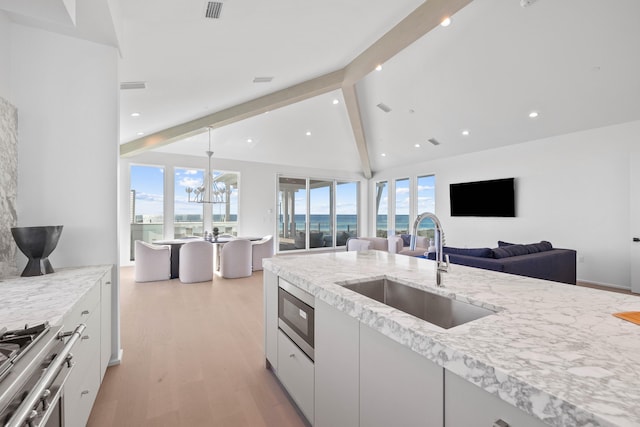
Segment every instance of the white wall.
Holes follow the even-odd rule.
[[[10,44],[11,38],[10,23],[6,14],[6,13],[0,10],[0,96],[11,102],[12,102],[9,96],[10,80]]]
[[[118,126],[117,52],[114,48],[14,24],[12,50],[12,96],[19,113],[18,176],[18,221],[21,226],[63,224],[64,228],[57,248],[50,258],[54,267],[117,263],[116,214]]]
[[[368,182],[360,175],[339,171],[303,168],[299,167],[218,159],[214,157],[213,164],[215,169],[240,172],[239,224],[238,235],[253,236],[276,235],[276,174],[286,174],[290,176],[354,180],[360,180],[360,194],[362,214],[359,229],[364,230],[368,228],[365,214],[368,203],[366,187]],[[182,156],[170,154],[148,152],[131,158],[123,158],[120,162],[120,205],[124,208],[120,209],[120,259],[121,265],[129,264],[129,239],[130,233],[128,213],[129,199],[129,173],[131,164],[165,165],[166,185],[173,186],[173,167],[183,167],[206,168],[206,157]],[[165,212],[174,201],[165,199]],[[165,217],[165,222],[171,220]]]
[[[118,112],[118,56],[115,48],[19,25],[11,24],[11,99],[18,109],[18,174],[17,217],[19,226],[64,225],[58,246],[50,257],[53,268],[102,264],[118,264],[117,223]],[[117,302],[114,306],[114,329],[113,349],[119,349],[119,310]],[[115,267],[113,278],[113,301],[119,301],[118,271]],[[26,257],[20,254],[22,261],[22,268],[26,263]]]
[[[375,181],[432,173],[436,174],[436,213],[443,223],[447,245],[461,247],[496,247],[498,240],[526,243],[548,240],[556,247],[577,249],[578,262],[577,269],[578,280],[626,288],[630,288],[630,268],[629,191],[630,147],[637,142],[640,131],[640,121],[558,136],[502,148],[413,165],[376,174],[369,185],[372,192]],[[473,218],[451,217],[449,207],[449,184],[454,183],[508,177],[516,177],[516,218]],[[371,207],[369,218],[373,228],[373,211]]]

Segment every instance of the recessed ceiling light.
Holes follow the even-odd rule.
[[[381,153],[381,157],[386,157],[386,153]]]
[[[444,27],[446,27],[450,25],[451,24],[451,20],[450,17],[447,17],[441,21],[440,25]]]
[[[248,138],[247,141],[249,143],[253,142],[254,141],[250,138]]]
[[[377,71],[381,71],[382,69],[382,65],[380,64],[378,64],[375,69]]]
[[[389,113],[391,110],[391,108],[385,104],[384,103],[380,103],[376,105],[379,108],[383,111],[387,113]]]
[[[470,135],[470,131],[468,130],[464,130],[460,133],[464,136],[466,136]]]
[[[140,136],[144,135],[146,133],[142,132],[138,132],[137,135]]]
[[[529,117],[532,118],[536,118],[540,115],[539,114],[537,111],[533,111],[529,113]]]
[[[334,106],[335,105],[339,104],[339,100],[338,99],[334,99],[332,102]]]
[[[133,112],[135,113],[131,113],[131,117],[138,117],[142,114],[138,112]]]
[[[416,148],[420,148],[422,146],[418,143],[417,143],[413,146]]]
[[[306,133],[306,136],[310,136],[311,134],[310,130],[309,132],[308,130]]]

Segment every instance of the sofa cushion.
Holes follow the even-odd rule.
[[[538,243],[526,244],[515,244],[502,241],[498,241],[498,249],[507,249],[506,253],[505,251],[498,250],[497,255],[494,249],[494,258],[504,258],[509,256],[513,256],[536,253],[548,251],[554,249],[551,243],[547,241],[542,241]],[[523,247],[527,252],[521,253]],[[508,255],[510,253],[513,255]]]
[[[493,251],[489,248],[462,248],[448,247],[444,247],[442,251],[446,254],[457,255],[463,255],[475,257],[488,258],[493,258]]]
[[[528,249],[523,245],[516,244],[512,245],[495,248],[492,250],[494,258],[499,259],[522,255],[526,255],[530,253]]]

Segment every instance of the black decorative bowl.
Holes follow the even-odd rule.
[[[48,257],[56,247],[63,227],[64,226],[58,226],[14,227],[11,230],[13,237],[18,247],[29,260],[21,276],[36,276],[46,274],[53,273],[54,271],[48,259]]]

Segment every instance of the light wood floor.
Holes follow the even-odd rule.
[[[122,267],[121,272],[121,325],[123,356],[122,365],[108,368],[88,423],[91,427],[114,426],[237,426],[304,426],[303,422],[270,371],[265,368],[263,340],[262,272],[255,272],[251,278],[227,280],[216,276],[212,282],[182,285],[178,280],[136,284],[133,280],[133,267]]]

